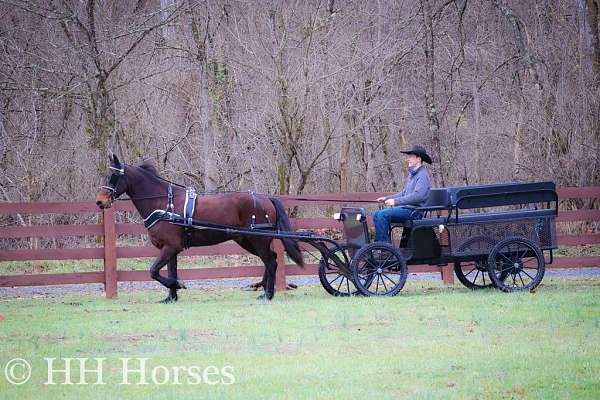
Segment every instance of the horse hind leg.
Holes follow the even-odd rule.
[[[277,254],[271,250],[269,245],[267,245],[266,249],[262,251],[259,251],[259,256],[263,262],[265,266],[265,284],[264,286],[265,290],[264,294],[261,295],[257,298],[260,300],[266,299],[271,301],[274,296],[275,292],[275,285],[277,265]]]
[[[252,240],[245,237],[235,239],[236,243],[250,253],[256,256],[259,256],[258,252],[254,246]],[[261,288],[265,288],[267,279],[267,270],[265,269],[262,280],[258,282],[250,284],[246,286],[242,287],[242,290],[247,291],[257,291]]]
[[[246,286],[242,287],[242,290],[247,291],[257,291],[261,288],[263,288],[266,286],[266,282],[267,278],[266,269],[265,270],[262,280],[254,283],[252,283]]]

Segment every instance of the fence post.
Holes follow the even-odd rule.
[[[453,285],[454,283],[454,272],[452,264],[448,264],[441,267],[441,277],[445,285]]]
[[[104,276],[105,280],[104,285],[106,298],[113,298],[117,296],[117,267],[116,244],[116,229],[114,208],[107,208],[103,210],[103,226],[104,234],[103,238],[104,254]]]
[[[281,240],[274,240],[274,250],[277,254],[277,266],[276,279],[275,286],[277,291],[283,291],[287,289],[286,273],[285,256],[285,250],[283,244]]]

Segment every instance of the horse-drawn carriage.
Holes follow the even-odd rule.
[[[310,232],[293,232],[286,211],[279,199],[249,192],[235,192],[197,196],[195,190],[164,180],[149,164],[136,167],[123,164],[113,155],[110,167],[111,172],[98,195],[97,204],[103,209],[126,192],[143,218],[152,243],[161,251],[150,268],[151,276],[170,290],[166,302],[177,300],[177,290],[186,287],[177,277],[177,255],[186,247],[211,245],[231,239],[266,263],[262,285],[267,299],[273,298],[277,261],[270,245],[275,238],[282,241],[286,252],[295,263],[302,265],[303,261],[298,242],[311,244],[321,255],[319,276],[324,288],[333,295],[347,295],[356,294],[388,296],[397,294],[405,284],[410,264],[446,265],[454,262],[456,275],[466,287],[475,288],[494,286],[504,291],[535,289],[542,280],[545,269],[544,251],[548,251],[552,263],[552,250],[556,248],[555,218],[558,212],[558,202],[554,184],[550,182],[502,184],[433,189],[425,206],[418,209],[425,217],[392,228],[402,227],[402,236],[398,246],[382,242],[370,242],[367,224],[367,212],[362,208],[343,208],[336,218],[344,223],[345,244]],[[163,276],[158,271],[168,264],[168,276]]]
[[[346,241],[336,252],[336,259],[326,255],[320,261],[319,276],[323,286],[331,295],[349,295],[356,294],[388,296],[397,294],[405,284],[408,272],[408,265],[425,264],[439,266],[454,262],[454,270],[460,282],[470,289],[495,287],[506,292],[535,289],[543,279],[546,263],[544,251],[549,255],[548,263],[552,263],[552,250],[557,247],[555,221],[558,211],[558,201],[554,184],[550,182],[501,184],[433,189],[425,206],[416,209],[424,214],[423,218],[392,226],[392,231],[402,227],[402,234],[399,245],[380,242],[370,242],[367,224],[367,214],[364,208],[343,208],[335,217],[342,222]]]

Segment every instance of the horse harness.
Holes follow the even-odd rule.
[[[195,209],[196,199],[198,195],[194,187],[186,187],[185,200],[183,210],[183,215],[176,213],[174,208],[173,197],[173,190],[171,185],[168,185],[167,205],[165,210],[159,209],[153,211],[149,216],[144,219],[144,225],[148,230],[159,221],[179,222],[183,227],[183,244],[185,249],[191,247],[192,231],[198,227],[194,223],[193,217]],[[254,212],[251,217],[250,229],[273,229],[274,227],[266,213],[265,215],[266,223],[256,224],[256,217]],[[256,210],[256,199],[254,193],[250,192],[253,198],[254,208]]]
[[[190,247],[193,222],[193,217],[195,209],[195,205],[197,196],[196,190],[192,187],[186,187],[185,201],[183,209],[183,215],[176,213],[173,201],[173,192],[172,185],[168,185],[167,202],[166,210],[158,209],[153,211],[149,216],[144,219],[144,226],[149,229],[158,222],[161,221],[181,222],[183,219],[184,229],[183,237],[184,241],[184,247],[186,248]]]

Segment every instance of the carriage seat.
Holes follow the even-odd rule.
[[[414,208],[415,211],[421,211],[423,214],[423,219],[411,220],[404,223],[391,223],[391,229],[398,227],[411,227],[420,221],[433,219],[437,221],[445,221],[446,217],[442,217],[439,213],[436,217],[432,218],[427,217],[435,211],[449,210],[451,208],[451,204],[449,191],[445,188],[440,188],[436,189],[431,189],[429,196],[425,204],[421,207]],[[432,222],[423,225],[436,225]]]
[[[395,228],[403,227],[400,244],[401,249],[402,248],[406,247],[413,227],[415,227],[418,223],[424,226],[436,226],[446,222],[448,217],[441,215],[440,211],[451,209],[450,192],[445,188],[439,188],[437,189],[431,189],[426,203],[421,207],[416,207],[414,211],[420,211],[424,214],[422,219],[410,220],[403,223],[394,223],[390,224],[390,236]],[[438,211],[438,214],[434,217],[429,217],[434,211]],[[432,231],[427,233],[434,235]]]

